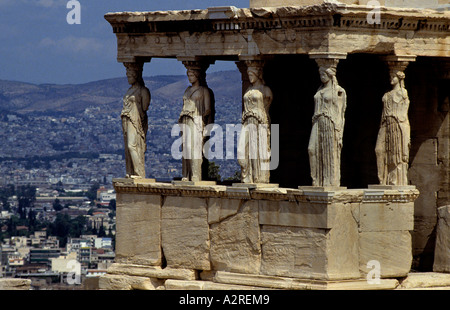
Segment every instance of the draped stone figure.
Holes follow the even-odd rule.
[[[269,109],[272,102],[273,96],[272,92],[269,87],[265,85],[263,78],[263,70],[262,63],[247,62],[248,67],[247,71],[249,79],[250,85],[243,95],[243,104],[242,129],[238,146],[238,162],[241,167],[241,182],[246,183],[269,183],[270,179],[270,171],[269,167],[270,163],[270,122]]]
[[[408,169],[410,144],[410,125],[408,117],[408,111],[410,102],[404,84],[405,75],[402,71],[393,69],[391,72],[391,84],[394,88],[382,97],[383,108],[380,128],[377,139],[375,153],[376,151],[378,174],[379,181],[381,185],[408,185],[407,173]]]
[[[345,90],[339,86],[336,77],[337,59],[315,59],[319,67],[319,72],[322,85],[314,96],[315,106],[314,114],[312,120],[312,129],[308,149],[313,186],[340,186],[340,177],[341,153],[343,142],[343,136],[345,121],[345,114],[347,103],[347,99]]]
[[[203,146],[206,140],[205,135],[205,127],[214,121],[214,99],[212,91],[206,86],[206,68],[199,65],[191,64],[186,64],[188,78],[191,85],[186,90],[183,97],[183,107],[179,119],[179,124],[183,132],[182,141],[183,152],[182,163],[182,169],[183,181],[202,181]]]
[[[145,162],[146,138],[148,127],[148,121],[147,112],[151,98],[149,90],[145,86],[142,76],[142,72],[143,64],[137,63],[125,63],[127,74],[128,82],[131,86],[128,90],[123,99],[123,108],[121,112],[122,125],[125,149],[126,177],[138,177],[145,178]]]

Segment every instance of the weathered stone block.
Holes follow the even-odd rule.
[[[354,215],[357,210],[358,204],[353,204],[311,205],[309,210],[323,210],[323,212],[312,214],[298,206],[295,209],[295,204],[281,203],[281,207],[292,208],[288,213],[300,220],[302,215],[312,220],[298,221],[288,219],[279,221],[285,225],[289,222],[301,225],[301,223],[311,226],[316,223],[317,228],[285,226],[262,225],[262,263],[261,270],[262,274],[315,279],[347,279],[359,277],[358,240],[358,225]],[[266,210],[271,208],[269,203],[260,202]],[[335,224],[330,230],[321,227],[331,226],[331,222]],[[319,218],[323,216],[323,221],[314,219]]]
[[[217,223],[230,216],[236,215],[238,211],[244,203],[244,200],[236,199],[210,198],[208,202],[208,223],[210,224]]]
[[[334,281],[312,280],[280,277],[260,275],[249,275],[224,272],[218,271],[214,278],[215,282],[230,284],[242,284],[247,285],[250,287],[257,287],[269,289],[307,290],[372,290],[393,289],[397,287],[399,283],[394,279],[381,280],[379,284],[369,284],[365,279],[361,279],[338,281]]]
[[[259,273],[261,258],[260,233],[258,218],[258,201],[246,201],[223,199],[220,202],[214,201],[212,207],[223,211],[215,211],[216,214],[229,216],[218,216],[220,222],[211,224],[210,234],[211,242],[211,262],[214,270],[221,270],[245,273]]]
[[[122,275],[117,275],[107,274],[99,277],[99,289],[102,290],[154,290],[163,288],[163,281],[156,279],[149,278],[145,277],[134,276]]]
[[[360,270],[363,275],[367,275],[372,269],[367,268],[367,262],[374,260],[380,262],[380,275],[382,278],[395,277],[402,277],[407,275],[410,270],[412,261],[411,236],[409,231],[378,231],[376,232],[362,232],[359,234]]]
[[[165,289],[168,290],[241,290],[239,291],[246,290],[257,290],[262,288],[241,285],[233,285],[227,284],[217,283],[206,281],[196,281],[174,280],[167,280],[165,283]],[[203,301],[208,306],[207,302]]]
[[[327,279],[352,279],[360,277],[359,266],[359,250],[358,241],[359,239],[358,224],[357,220],[355,219],[358,215],[359,205],[356,203],[338,203],[334,204],[335,209],[334,218],[334,225],[327,235],[326,253],[327,261]]]
[[[31,280],[29,279],[6,278],[1,278],[0,281],[0,290],[30,290],[31,288]]]
[[[306,278],[313,278],[326,279],[326,252],[327,234],[328,230],[324,229],[281,226],[262,225],[261,229],[262,251],[261,274],[279,276]]]
[[[168,266],[173,267],[178,267],[190,269],[209,270],[211,267],[209,258],[210,244],[207,205],[206,199],[190,197],[169,197],[165,199],[162,209],[161,236],[163,252]]]
[[[117,230],[116,241],[116,262],[146,265],[161,265],[161,259],[160,223],[161,203],[161,197],[158,195],[139,195],[133,194],[121,193],[117,195],[117,217],[116,226]]]
[[[360,231],[385,231],[408,230],[414,230],[414,202],[406,203],[396,203],[374,202],[360,204]]]
[[[401,289],[415,289],[436,288],[444,288],[448,289],[450,286],[450,275],[448,274],[428,272],[410,273],[407,278],[403,280],[398,288]]]
[[[322,204],[300,203],[289,201],[277,201],[259,200],[259,207],[260,208],[259,219],[261,224],[269,225],[316,228],[331,228],[329,221],[329,206]]]
[[[175,268],[165,267],[167,268],[162,268],[158,266],[150,266],[136,265],[126,264],[114,263],[107,270],[108,274],[121,275],[135,276],[162,279],[167,279],[192,280],[196,280],[196,274],[195,270]]]
[[[438,208],[438,219],[436,241],[434,260],[433,271],[438,272],[443,272],[450,273],[450,205]]]

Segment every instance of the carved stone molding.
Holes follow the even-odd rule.
[[[334,51],[349,53],[364,53],[385,54],[393,51],[414,54],[419,56],[450,57],[449,50],[450,15],[446,12],[436,12],[429,10],[388,8],[380,7],[381,18],[379,23],[369,23],[367,16],[373,11],[370,7],[329,3],[300,7],[212,9],[181,11],[107,13],[104,18],[111,24],[118,41],[118,58],[120,62],[132,57],[159,57],[200,56],[235,61],[241,55],[265,55],[306,54],[317,51],[325,52]]]
[[[419,9],[406,11],[402,9],[381,7],[379,12],[383,15],[379,24],[369,22],[367,16],[374,8],[357,5],[349,5],[325,3],[320,5],[270,8],[234,8],[228,12],[216,13],[217,8],[201,10],[178,11],[162,12],[135,12],[109,13],[104,16],[113,26],[114,33],[125,33],[176,32],[178,28],[187,31],[227,31],[232,32],[252,29],[256,30],[318,28],[366,29],[377,30],[409,30],[433,32],[445,32],[449,30],[447,15]]]
[[[405,187],[397,187],[397,190],[394,186],[389,189],[389,186],[384,189],[380,186],[375,186],[375,187],[364,190],[364,194],[362,198],[362,202],[390,202],[394,203],[396,202],[403,203],[414,202],[419,196],[420,192],[414,187],[407,188]]]
[[[322,59],[330,59],[330,61],[336,61],[347,58],[347,54],[346,53],[334,52],[311,52],[310,51],[309,56],[311,59],[315,59],[316,61]]]
[[[312,187],[302,187],[302,189],[278,188],[279,187],[267,188],[255,188],[240,186],[210,185],[203,186],[197,185],[173,185],[169,183],[162,183],[150,181],[147,179],[117,179],[112,182],[117,193],[134,193],[167,196],[177,196],[207,198],[242,199],[247,200],[251,199],[258,200],[287,201],[305,202],[323,204],[329,204],[343,202],[359,203],[364,202],[413,202],[419,197],[419,191],[414,187],[400,187],[359,189],[333,188],[326,188],[320,189]]]

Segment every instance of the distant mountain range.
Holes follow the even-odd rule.
[[[129,86],[126,77],[121,78],[115,78],[74,85],[70,84],[65,85],[49,84],[33,84],[14,81],[0,80],[0,111],[25,115],[33,114],[56,115],[73,115],[84,112],[87,107],[99,107],[107,111],[119,111],[122,107],[121,101]],[[162,102],[166,104],[175,103],[181,107],[182,95],[189,84],[186,75],[177,75],[173,76],[156,76],[143,78],[151,93],[152,102]],[[216,100],[234,101],[242,95],[240,72],[236,71],[225,71],[209,73],[207,78],[208,86],[214,91]]]

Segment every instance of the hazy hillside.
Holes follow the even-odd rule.
[[[126,77],[98,81],[77,85],[42,85],[0,80],[0,174],[4,182],[14,182],[18,179],[25,181],[39,179],[42,175],[53,176],[69,174],[73,177],[89,179],[103,178],[107,175],[122,175],[124,167],[122,159],[103,163],[102,168],[89,157],[93,154],[123,154],[123,137],[120,116],[122,105],[122,98],[129,87]],[[145,77],[144,80],[151,93],[151,103],[148,111],[149,129],[147,140],[148,149],[146,154],[149,175],[159,178],[168,179],[181,176],[181,161],[171,157],[171,147],[176,138],[172,136],[173,125],[177,124],[183,103],[182,98],[185,90],[189,84],[186,75],[166,76]],[[242,111],[241,100],[242,94],[240,73],[236,70],[208,74],[208,84],[215,94],[216,109],[215,122],[220,125],[240,123]],[[239,168],[236,160],[218,160],[214,162],[220,166],[221,177],[232,177]]]
[[[120,111],[122,98],[129,86],[125,77],[109,79],[76,85],[33,84],[11,81],[0,80],[0,109],[21,114],[75,114],[83,112],[88,107],[98,107],[107,111],[115,110]],[[178,76],[163,76],[145,77],[144,80],[152,95],[152,102],[171,104],[179,102],[178,111],[181,106],[181,102],[184,91],[189,84],[186,75]],[[240,74],[237,70],[212,73],[208,74],[208,86],[214,90],[216,101],[234,101],[241,96],[241,81]]]

